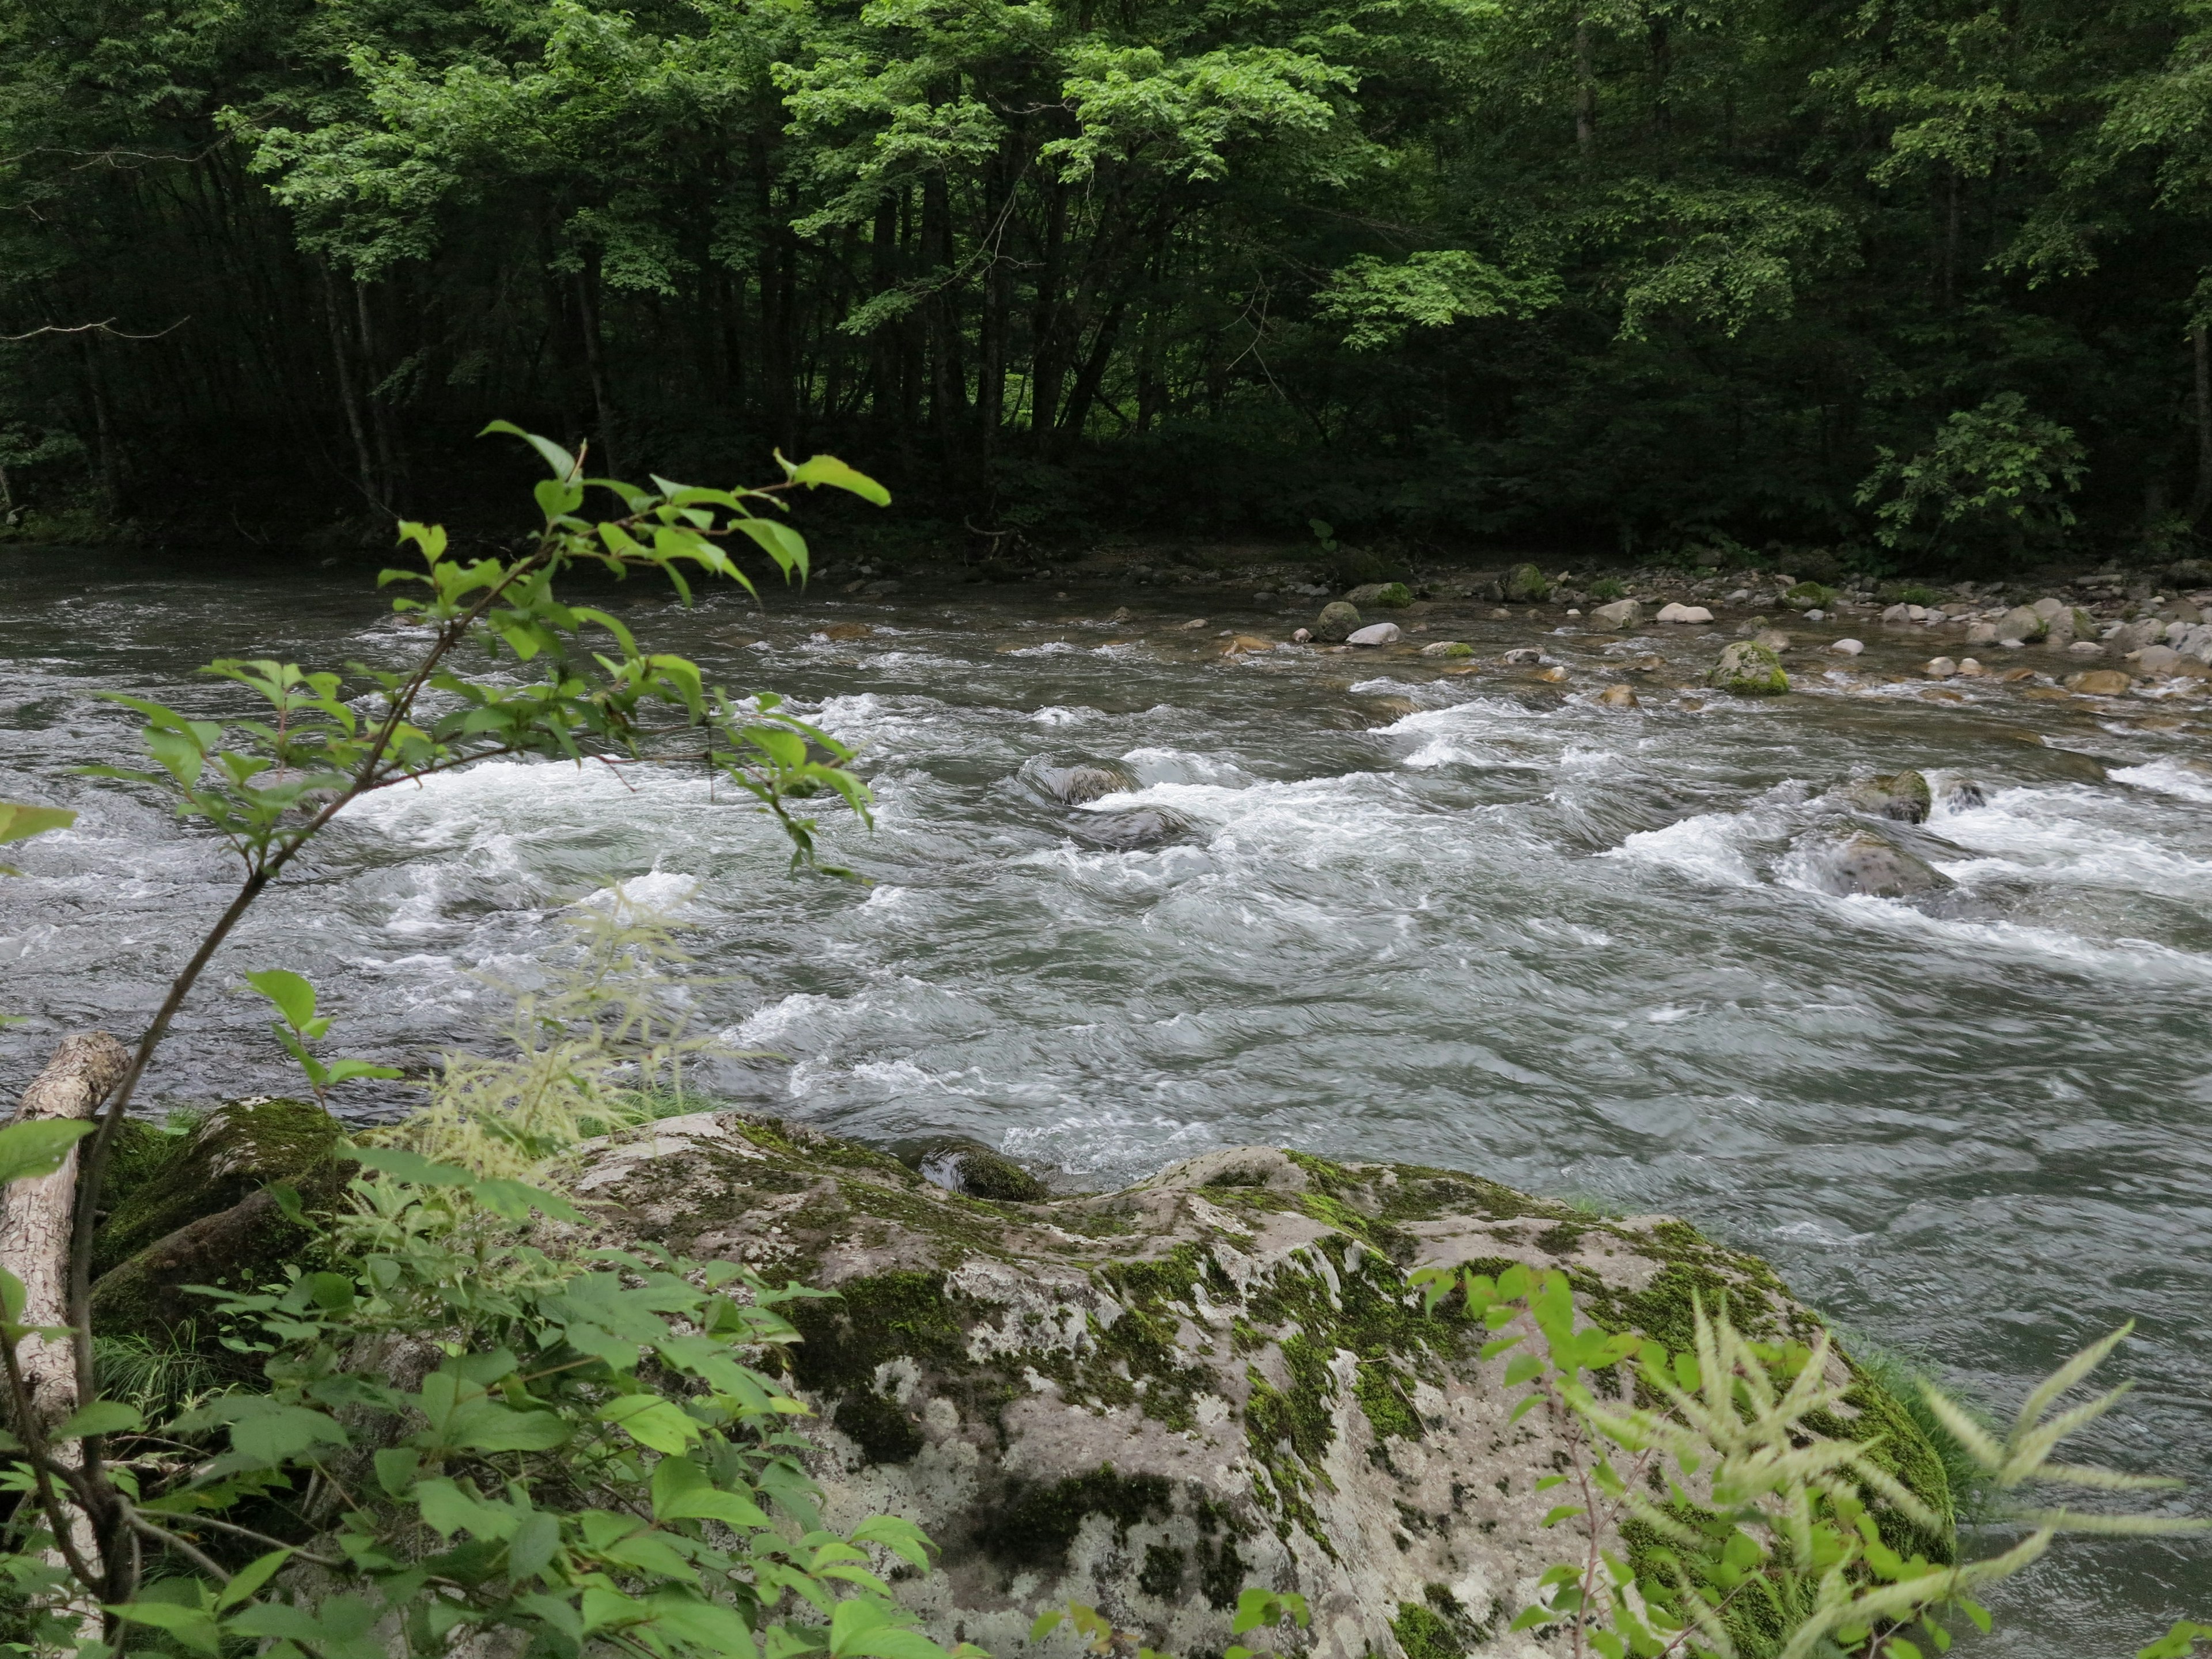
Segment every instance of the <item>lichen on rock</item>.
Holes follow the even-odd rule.
[[[1462,1172],[1241,1147],[1203,1154],[1123,1191],[996,1202],[945,1190],[884,1154],[775,1121],[721,1112],[674,1119],[595,1152],[577,1184],[599,1243],[648,1240],[698,1256],[730,1258],[840,1294],[795,1304],[792,1382],[818,1412],[815,1465],[831,1525],[885,1510],[915,1519],[943,1547],[940,1570],[896,1586],[938,1638],[1016,1652],[1041,1608],[1079,1601],[1168,1652],[1221,1651],[1237,1593],[1249,1584],[1304,1593],[1313,1607],[1312,1651],[1332,1658],[1543,1650],[1505,1629],[1567,1542],[1541,1525],[1561,1432],[1541,1411],[1514,1420],[1504,1358],[1480,1359],[1481,1329],[1449,1311],[1430,1316],[1407,1275],[1419,1266],[1557,1268],[1567,1273],[1589,1319],[1686,1346],[1695,1298],[1721,1299],[1747,1329],[1809,1336],[1817,1324],[1763,1262],[1714,1243],[1680,1220],[1597,1218]],[[1874,1453],[1944,1513],[1942,1465],[1894,1401],[1862,1377],[1857,1416],[1835,1431],[1880,1440]],[[1898,1544],[1941,1552],[1949,1540],[1909,1537],[1889,1518]]]

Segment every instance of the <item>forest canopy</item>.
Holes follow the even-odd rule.
[[[1841,546],[1864,561],[2018,564],[2063,532],[2103,553],[2170,557],[2212,507],[2211,24],[2181,0],[25,0],[0,28],[0,454],[9,511],[69,506],[158,522],[278,494],[365,518],[431,510],[467,435],[496,416],[591,443],[609,470],[717,477],[775,447],[845,453],[948,520],[1045,532],[1149,525],[1455,540],[1492,537],[1637,556],[1703,543]]]

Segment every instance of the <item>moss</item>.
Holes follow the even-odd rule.
[[[1553,1255],[1567,1255],[1576,1250],[1587,1229],[1571,1223],[1562,1222],[1536,1235],[1533,1242],[1539,1249]]]
[[[1173,1546],[1157,1544],[1146,1547],[1145,1564],[1139,1575],[1138,1586],[1143,1593],[1165,1601],[1180,1596],[1186,1571],[1186,1560],[1183,1550]]]
[[[793,1374],[803,1387],[842,1397],[875,1391],[875,1369],[885,1361],[905,1355],[942,1366],[957,1365],[966,1358],[963,1325],[947,1304],[944,1274],[902,1270],[847,1282],[834,1299],[804,1300],[787,1305],[784,1311],[804,1339],[793,1352]]]
[[[1235,1606],[1244,1587],[1249,1569],[1237,1549],[1234,1537],[1215,1540],[1202,1537],[1194,1547],[1200,1589],[1211,1607],[1224,1611]]]
[[[1401,1602],[1390,1626],[1407,1659],[1462,1659],[1467,1648],[1450,1622],[1425,1602]]]
[[[996,1202],[1035,1202],[1049,1197],[1049,1191],[1043,1182],[1012,1160],[988,1151],[974,1150],[963,1152],[958,1164],[959,1177],[967,1195]]]
[[[831,1416],[836,1427],[853,1439],[870,1463],[890,1464],[907,1462],[921,1451],[926,1441],[914,1419],[896,1400],[878,1392],[857,1390],[846,1395]]]
[[[1117,1539],[1125,1541],[1128,1528],[1147,1519],[1166,1521],[1173,1512],[1169,1481],[1157,1475],[1121,1476],[1107,1463],[1094,1471],[1045,1486],[1015,1490],[979,1532],[977,1540],[995,1559],[1019,1566],[1060,1566],[1086,1516],[1102,1513],[1113,1522]]]
[[[342,1132],[335,1120],[314,1104],[284,1098],[229,1102],[165,1147],[136,1133],[130,1159],[132,1176],[109,1201],[107,1219],[94,1240],[94,1275],[108,1272],[148,1246],[193,1222],[229,1209],[272,1182],[283,1181],[337,1190],[338,1166],[330,1155]]]
[[[1419,1438],[1424,1431],[1421,1420],[1409,1402],[1393,1369],[1382,1362],[1364,1360],[1359,1363],[1353,1394],[1379,1440],[1394,1436],[1408,1440]]]

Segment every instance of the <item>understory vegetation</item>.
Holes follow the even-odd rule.
[[[0,28],[0,518],[52,540],[117,523],[278,537],[338,513],[362,532],[447,493],[456,438],[499,410],[592,446],[611,468],[696,476],[771,445],[864,453],[921,509],[914,534],[994,550],[1138,526],[1453,544],[1492,536],[1580,552],[1668,555],[1690,544],[1825,550],[1860,566],[2018,566],[2067,536],[2099,551],[2177,557],[2212,507],[2212,298],[2202,249],[2212,202],[2205,17],[2184,0],[1911,0],[1906,3],[1358,3],[1312,0],[1264,8],[1125,3],[437,4],[252,0],[222,7],[56,0]]]

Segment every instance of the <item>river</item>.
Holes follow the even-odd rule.
[[[495,763],[362,803],[246,925],[179,1024],[143,1098],[152,1107],[288,1087],[288,1065],[237,980],[247,967],[304,971],[340,1017],[334,1049],[418,1066],[477,1032],[492,993],[563,939],[568,907],[617,881],[693,920],[705,1010],[734,1044],[778,1056],[724,1065],[712,1085],[744,1103],[885,1144],[958,1132],[1094,1186],[1123,1182],[1206,1147],[1249,1141],[1443,1164],[1628,1212],[1670,1212],[1771,1259],[1816,1308],[2001,1406],[2075,1348],[2130,1316],[2139,1330],[2117,1368],[2142,1388],[2087,1449],[2124,1467],[2185,1476],[2184,1509],[2212,1513],[2212,775],[2203,702],[2034,700],[1994,682],[1884,683],[1928,646],[1876,638],[1841,680],[1794,653],[1798,695],[1749,702],[1680,689],[1714,649],[1704,629],[1645,630],[1662,662],[1632,711],[1591,702],[1617,662],[1594,637],[1472,608],[1430,625],[1478,647],[1473,675],[1407,653],[1220,655],[1219,629],[1293,627],[1249,596],[1092,588],[772,598],[765,617],[726,596],[688,612],[647,594],[624,612],[651,644],[692,653],[735,690],[781,689],[860,753],[878,800],[875,832],[826,812],[826,848],[871,884],[790,877],[771,827],[690,771]],[[148,574],[143,557],[0,550],[0,797],[76,805],[77,829],[11,851],[27,878],[0,884],[0,1007],[29,1017],[0,1033],[0,1069],[12,1091],[60,1032],[98,1025],[133,1036],[232,878],[227,854],[149,798],[70,769],[130,752],[131,720],[89,694],[125,690],[224,713],[221,690],[191,673],[210,654],[394,660],[407,643],[359,573],[252,566]],[[1992,1654],[2080,1659],[2130,1653],[2176,1616],[2212,1617],[2212,1577],[2203,1547],[2067,1547],[2004,1594]],[[1912,844],[1957,884],[1912,902],[1831,893],[1820,851],[1848,830],[1833,784],[1910,765],[1955,785]],[[1039,766],[1119,761],[1135,788],[1071,810],[1032,787]],[[1534,643],[1568,671],[1562,684],[1496,665],[1505,647]]]

